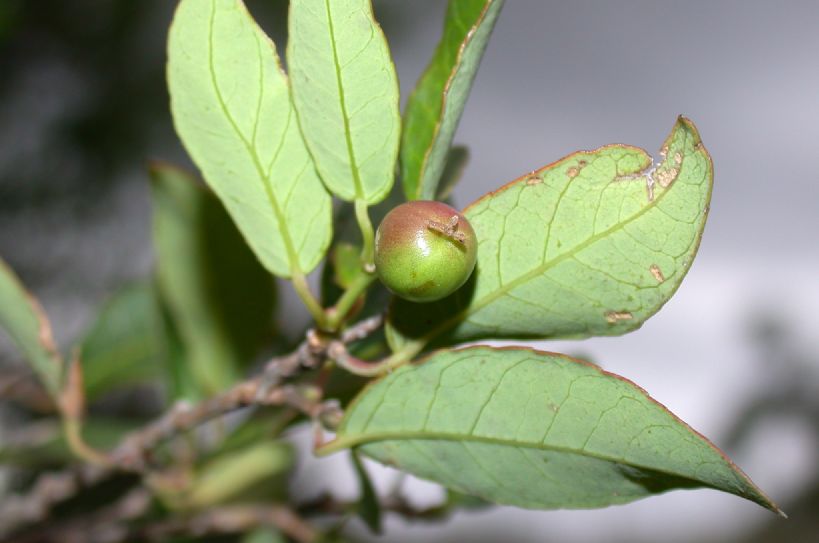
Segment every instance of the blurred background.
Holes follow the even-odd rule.
[[[582,355],[636,383],[723,449],[792,517],[787,522],[748,502],[710,490],[680,491],[623,506],[595,511],[531,512],[502,507],[460,514],[446,524],[408,523],[391,517],[388,534],[372,541],[657,541],[815,541],[819,530],[819,173],[819,3],[815,1],[572,1],[508,0],[498,22],[456,136],[456,143],[468,146],[472,157],[453,198],[459,207],[517,177],[572,152],[614,142],[634,144],[656,153],[679,113],[694,119],[715,162],[715,185],[709,220],[697,260],[676,296],[640,330],[625,337],[536,344],[540,348]],[[146,165],[152,158],[190,165],[172,129],[164,80],[165,41],[174,3],[164,0],[0,0],[0,254],[42,301],[52,320],[58,341],[66,346],[92,321],[97,307],[122,285],[151,274],[150,201]],[[390,41],[405,98],[438,42],[445,0],[375,0],[376,13]],[[328,487],[341,496],[353,496],[356,485],[346,459],[305,460],[291,484],[307,495]],[[286,1],[251,0],[247,5],[283,49]],[[440,488],[412,479],[406,482],[412,500],[422,506],[440,500]],[[285,332],[296,332],[307,321],[294,299],[281,289],[288,317],[279,322]],[[372,464],[382,490],[391,485],[397,474]],[[5,337],[0,337],[0,361],[11,364],[17,358]],[[306,435],[293,438],[306,448]]]

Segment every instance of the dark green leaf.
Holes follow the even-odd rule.
[[[150,283],[140,283],[124,288],[105,304],[81,344],[81,359],[86,398],[92,400],[109,391],[121,387],[146,382],[164,374],[164,355],[162,343],[161,319],[154,289]]]
[[[357,510],[358,514],[373,533],[380,534],[382,531],[382,521],[381,510],[378,497],[375,491],[367,471],[357,453],[354,450],[351,455],[356,474],[359,480],[360,494]]]
[[[462,113],[482,56],[504,0],[450,0],[441,40],[428,67],[408,101],[405,111],[401,147],[401,169],[403,186],[407,199],[433,200],[439,192],[439,184],[453,137]]]
[[[154,208],[154,241],[157,258],[156,273],[160,294],[179,337],[190,369],[203,391],[214,393],[221,390],[235,379],[241,366],[250,362],[256,353],[262,338],[270,333],[274,296],[272,277],[262,268],[214,195],[198,185],[190,175],[168,166],[157,166],[152,169],[152,192]]]

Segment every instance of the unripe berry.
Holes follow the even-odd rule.
[[[477,240],[473,229],[465,217],[452,207],[437,201],[412,201],[400,205],[390,211],[379,225],[375,238],[375,264],[377,274],[386,287],[395,294],[410,301],[421,302],[435,301],[450,294],[463,285],[472,273],[476,262]]]

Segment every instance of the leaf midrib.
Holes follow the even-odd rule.
[[[346,146],[350,163],[350,168],[356,194],[356,198],[361,199],[365,197],[361,183],[360,174],[354,148],[353,147],[349,120],[347,112],[346,99],[343,84],[341,77],[341,66],[339,62],[332,14],[330,7],[330,0],[325,0],[325,6],[328,22],[328,29],[335,72],[335,76],[339,97]]]
[[[399,432],[380,432],[360,435],[355,437],[338,437],[323,449],[319,449],[320,454],[327,454],[341,450],[386,441],[429,441],[470,442],[488,444],[504,447],[522,448],[543,451],[549,451],[580,456],[641,469],[649,470],[668,475],[706,483],[701,479],[695,479],[688,475],[652,466],[631,462],[623,458],[616,458],[607,455],[594,453],[586,450],[553,445],[546,443],[517,441],[481,436],[443,432],[425,432],[421,431],[409,432],[401,431]]]
[[[292,275],[300,275],[302,272],[298,256],[294,248],[286,220],[270,184],[270,178],[266,175],[254,146],[244,136],[227,107],[216,78],[213,50],[213,38],[216,10],[216,2],[211,0],[211,11],[209,20],[208,39],[208,69],[213,89],[222,112],[250,156],[275,216],[288,258]],[[258,56],[258,62],[263,66],[261,46],[257,33],[253,32],[254,39],[256,40]],[[288,123],[282,135],[282,141],[287,137]],[[260,86],[263,85],[263,75],[260,74]],[[258,115],[255,123],[258,123]],[[261,87],[260,93],[264,91]],[[260,94],[260,104],[262,99]]]
[[[539,265],[496,289],[444,322],[422,337],[421,342],[426,344],[440,334],[458,323],[465,320],[494,301],[525,283],[544,274],[550,269],[564,261],[575,256],[591,245],[621,229],[633,222],[658,205],[673,188],[672,184],[636,213],[625,221],[619,222],[602,232],[591,237],[567,251]]]

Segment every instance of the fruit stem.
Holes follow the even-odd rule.
[[[362,236],[362,246],[361,259],[364,270],[367,274],[371,274],[375,271],[374,266],[374,230],[368,212],[368,205],[366,201],[361,199],[356,199],[354,204],[356,217]]]
[[[327,329],[334,332],[338,330],[348,315],[352,307],[376,277],[373,273],[369,273],[365,272],[358,275],[344,292],[333,307],[328,310],[326,321]]]
[[[413,349],[402,349],[394,352],[389,356],[381,360],[372,362],[360,359],[350,354],[347,349],[344,343],[336,341],[330,344],[327,351],[327,356],[340,367],[356,375],[366,377],[374,377],[390,371],[408,362],[417,352]]]

